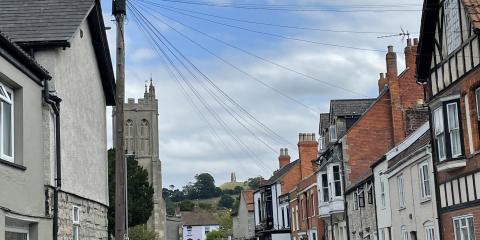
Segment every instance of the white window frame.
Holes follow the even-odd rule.
[[[331,183],[332,189],[331,194],[331,198],[340,198],[343,196],[342,181],[342,175],[340,165],[333,165],[331,169],[332,173],[332,179],[331,177],[332,185]],[[336,185],[337,181],[339,183],[340,191],[340,195],[337,196],[336,191]],[[337,167],[338,167],[338,180],[335,180],[335,173],[334,168]]]
[[[422,200],[427,200],[431,198],[430,176],[430,174],[429,176],[430,170],[428,162],[424,162],[419,164],[419,169],[420,185],[421,189],[420,194]],[[426,168],[426,173],[424,172],[424,168]]]
[[[73,206],[72,209],[72,223],[74,224],[78,224],[79,226],[80,222],[80,211],[82,209],[78,206]],[[75,219],[75,211],[77,211],[78,215],[77,213],[78,219]]]
[[[319,151],[323,151],[325,148],[325,141],[324,143],[325,139],[324,136],[320,135],[319,138],[318,143],[319,141]]]
[[[453,217],[453,221],[454,237],[455,240],[475,240],[475,229],[471,230],[470,227],[469,222],[467,221],[471,220],[473,228],[475,228],[475,223],[473,215],[469,214],[470,215],[466,215],[455,217]],[[468,239],[464,239],[462,234],[460,237],[462,239],[457,239],[457,231],[455,223],[457,221],[459,221],[459,224],[461,224],[462,219],[463,220],[465,220],[466,224],[465,226],[460,225],[460,227],[460,229],[465,228],[467,229],[468,235]],[[473,236],[469,233],[473,232],[474,233]]]
[[[26,234],[27,238],[27,240],[29,240],[30,239],[29,234],[29,229],[23,228],[14,227],[10,227],[6,226],[5,228],[5,232],[9,232],[16,233]],[[5,234],[4,232],[3,234]]]
[[[425,236],[425,240],[436,240],[435,229],[433,222],[429,222],[431,221],[428,222],[424,224]]]
[[[458,104],[457,102],[454,102],[446,104],[447,116],[448,127],[450,142],[450,147],[452,158],[454,158],[462,155],[462,141],[460,127],[459,116],[458,118],[459,110]],[[458,147],[459,152],[454,154],[453,149],[454,149],[453,144],[453,136],[452,132],[454,131],[458,131],[458,143],[460,144]],[[458,126],[451,128],[452,124],[450,121],[450,117],[449,117],[451,113],[448,107],[452,105],[453,105],[455,106],[456,112],[454,115],[455,121],[456,119],[456,125]]]
[[[331,198],[330,193],[328,180],[328,176],[327,172],[321,172],[319,173],[320,177],[320,189],[321,195],[320,202],[323,203],[327,203],[329,202]],[[323,178],[324,174],[326,177],[325,182]],[[328,195],[329,196],[325,196],[325,189]],[[324,198],[326,197],[327,199]]]
[[[438,157],[441,162],[447,158],[446,145],[446,138],[444,122],[443,107],[444,106],[441,106],[434,110],[433,118],[434,122],[434,136],[436,140],[437,152]],[[438,140],[441,136],[443,139],[443,143]],[[437,129],[437,122],[438,120],[439,129]],[[443,148],[443,152],[439,150]]]
[[[72,208],[72,224],[73,222],[72,231],[72,239],[75,240],[79,240],[80,238],[80,222],[81,216],[80,218],[81,209],[79,206],[75,206],[75,204]],[[77,219],[75,218],[75,214],[77,211]]]
[[[1,83],[0,84],[0,91],[4,92],[6,95],[4,96],[1,92],[0,95],[0,103],[1,101],[0,110],[0,158],[5,161],[14,162],[14,154],[15,150],[14,141],[14,131],[15,127],[14,118],[14,94],[13,90]],[[4,144],[3,140],[4,138],[3,134],[4,124],[3,116],[4,102],[12,107],[11,108],[11,120],[10,118],[11,124],[11,130],[10,128],[11,136],[10,136],[12,156],[9,156],[4,153]],[[10,96],[7,95],[10,94]]]
[[[405,179],[403,175],[404,174],[402,174],[397,177],[397,185],[399,196],[399,208],[402,209],[406,208],[406,204],[405,187]]]
[[[386,199],[385,186],[385,182],[383,177],[381,177],[380,182],[380,189],[381,205],[382,209],[385,209],[386,207]]]
[[[410,239],[409,234],[409,232],[407,231],[405,226],[402,226],[401,229],[401,239],[404,240],[408,240]]]
[[[330,142],[334,142],[337,141],[337,133],[336,126],[334,123],[332,126],[331,124],[329,128]]]

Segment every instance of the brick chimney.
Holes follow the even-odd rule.
[[[409,68],[413,69],[415,72],[416,66],[416,55],[418,44],[418,40],[419,39],[415,38],[413,40],[413,44],[412,46],[412,41],[411,39],[407,39],[407,46],[406,46],[404,51],[405,55],[405,59],[406,67]]]
[[[386,55],[386,64],[387,70],[386,77],[389,81],[392,79],[396,78],[398,74],[397,67],[397,56],[395,52],[394,51],[393,46],[388,46],[388,51]]]
[[[288,153],[288,149],[286,148],[281,148],[280,150],[280,154],[278,158],[279,162],[279,167],[280,169],[289,164],[291,159]]]
[[[387,85],[388,87],[388,82],[386,78],[385,77],[384,73],[380,73],[380,78],[379,76],[378,84],[379,94],[383,92],[383,91],[386,87]]]
[[[301,174],[301,178],[303,179],[313,174],[314,170],[314,166],[313,161],[316,160],[318,152],[318,143],[315,137],[315,133],[300,133],[299,136],[298,148],[299,152],[300,170]]]

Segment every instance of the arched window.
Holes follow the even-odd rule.
[[[133,126],[134,124],[132,120],[130,119],[128,119],[125,124],[125,149],[126,149],[128,153],[133,153],[134,149],[134,137]]]
[[[427,221],[422,225],[424,225],[425,235],[425,239],[428,240],[435,240],[435,227],[433,222],[431,221]]]
[[[140,127],[140,151],[143,155],[147,155],[150,153],[149,149],[150,145],[149,141],[150,129],[149,123],[147,120],[143,119],[141,122]]]

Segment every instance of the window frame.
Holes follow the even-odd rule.
[[[399,196],[399,209],[404,209],[406,208],[406,204],[405,187],[405,179],[403,174],[400,174],[397,178],[397,185]]]
[[[327,203],[331,200],[330,196],[328,180],[328,176],[327,172],[322,172],[321,174],[320,172],[321,190],[321,202],[323,203]],[[325,175],[325,180],[324,178]]]
[[[336,125],[335,123],[331,125],[330,124],[329,131],[330,142],[334,142],[338,140],[337,136],[337,132]]]
[[[367,200],[368,204],[373,204],[373,184],[369,184],[371,185],[367,186]]]
[[[333,165],[331,169],[332,169],[332,181],[333,179],[332,186],[332,198],[336,198],[341,197],[343,196],[342,177],[340,165]],[[339,191],[339,195],[337,195],[337,185],[338,183]],[[338,174],[338,179],[335,179],[335,174]],[[335,172],[335,168],[338,168],[338,172]]]
[[[478,87],[475,91],[475,97],[477,116],[477,122],[479,122],[480,124],[480,87]]]
[[[435,230],[435,226],[434,226],[433,222],[430,221],[424,224],[424,226],[425,240],[436,240]]]
[[[10,88],[4,84],[0,82],[0,91],[4,92],[6,96],[0,95],[0,128],[0,159],[10,162],[14,163],[15,153],[15,144],[14,146],[15,138],[15,132],[14,134],[15,126],[14,116],[15,110],[14,97],[15,97],[13,89]],[[10,113],[11,117],[10,122],[11,122],[10,131],[11,135],[10,137],[11,145],[11,156],[6,155],[4,152],[4,138],[3,131],[4,127],[3,108],[4,102],[11,105]]]
[[[354,210],[358,210],[359,208],[358,192],[356,191],[354,191],[353,196],[353,201],[354,207],[353,205]]]
[[[465,215],[454,217],[452,219],[453,223],[454,235],[454,239],[457,240],[475,240],[476,236],[475,235],[475,220],[473,215],[471,214],[467,214],[469,215]],[[465,226],[467,228],[468,236],[469,234],[469,239],[463,239],[462,235],[460,238],[462,239],[457,239],[457,231],[455,222],[458,221],[460,225],[462,221],[460,220],[465,220],[466,224]],[[473,228],[471,231],[470,226],[470,225],[468,221],[470,220],[471,218]],[[473,236],[471,235],[472,231],[474,233]],[[460,230],[464,227],[460,226]]]
[[[5,234],[7,232],[15,233],[26,234],[27,238],[27,240],[31,239],[30,238],[29,231],[29,229],[25,228],[13,227],[5,226],[5,232],[2,234]]]
[[[380,188],[381,192],[380,193],[381,201],[381,205],[382,209],[385,209],[386,207],[386,199],[385,184],[383,176],[380,180]]]
[[[462,159],[465,155],[464,136],[462,118],[462,112],[460,106],[460,99],[459,98],[451,100],[445,101],[440,104],[433,111],[434,135],[434,140],[435,144],[433,144],[435,149],[435,155],[439,162],[455,160]],[[454,103],[456,104],[458,126],[460,147],[460,154],[452,156],[452,149],[450,132],[450,128],[448,118],[447,106]],[[441,108],[441,116],[443,127],[444,141],[445,155],[444,157],[440,156],[439,151],[439,142],[437,137],[437,133],[435,131],[435,122],[438,116],[435,116],[435,112]]]
[[[365,189],[361,188],[358,188],[357,191],[358,200],[358,204],[359,208],[364,208],[365,206]]]
[[[460,126],[459,109],[459,104],[456,102],[448,102],[450,103],[446,103],[446,110],[447,114],[446,118],[448,126],[448,132],[450,143],[450,153],[452,158],[456,158],[462,155],[463,151],[462,150],[462,139]],[[453,135],[452,132],[456,130],[457,131],[458,131],[459,142],[460,144],[459,148],[460,152],[454,155],[453,152],[454,146],[453,148],[453,143],[452,139]],[[454,117],[456,118],[457,126],[456,128],[452,128],[451,125],[449,115],[450,117],[450,113],[449,106],[454,105],[456,108],[457,113]]]
[[[452,53],[462,45],[462,33],[459,31],[449,31],[450,28],[456,29],[460,29],[461,14],[460,13],[460,5],[458,1],[459,0],[445,0],[443,3],[444,18],[445,32],[445,39],[446,43],[445,44],[447,52],[447,55]],[[456,23],[451,24],[454,26],[449,26],[451,22],[448,21],[450,15],[447,13],[451,13],[450,12],[454,13],[457,12],[454,16],[456,21]],[[451,45],[451,40],[453,40],[452,36],[453,37],[458,37],[458,42],[455,42],[456,45]],[[450,3],[450,1],[456,5],[452,7],[450,6],[445,6]],[[452,8],[456,7],[456,9]]]
[[[430,184],[430,177],[429,173],[430,173],[429,163],[427,162],[422,162],[424,163],[420,163],[418,168],[419,170],[420,186],[421,190],[420,192],[420,196],[422,200],[427,200],[431,199],[432,191]],[[426,168],[426,174],[425,176],[424,168]],[[427,193],[428,191],[428,195]]]
[[[409,232],[407,231],[405,226],[403,226],[405,225],[401,226],[401,239],[405,240],[409,240],[410,239]]]

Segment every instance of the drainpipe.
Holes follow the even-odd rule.
[[[55,136],[56,160],[55,164],[56,168],[56,172],[54,192],[53,229],[53,240],[58,240],[58,212],[59,212],[58,208],[59,204],[58,197],[59,190],[61,189],[61,155],[60,122],[60,102],[62,101],[59,97],[49,94],[48,80],[44,80],[44,92],[43,97],[45,102],[50,105],[55,115]]]

